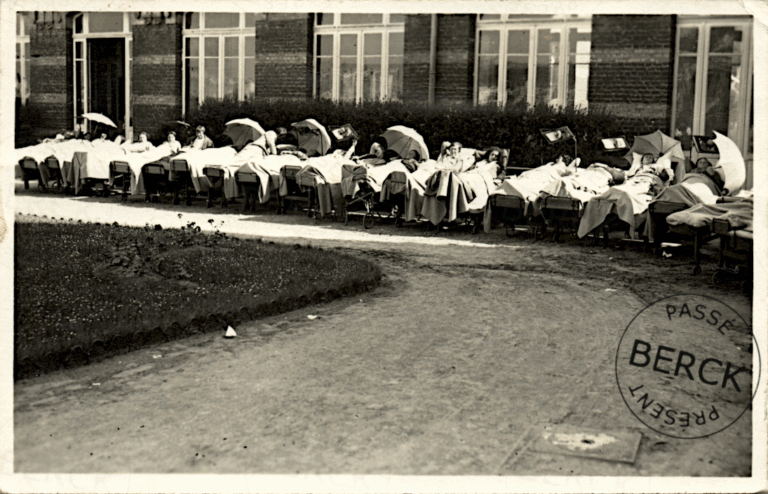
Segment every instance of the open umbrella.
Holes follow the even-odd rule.
[[[325,155],[331,146],[331,139],[324,126],[313,119],[307,119],[302,121],[291,124],[298,141],[298,148],[304,148],[310,155],[314,150],[320,155]]]
[[[746,173],[745,164],[741,152],[736,144],[730,139],[724,135],[714,131],[715,136],[714,143],[717,147],[719,152],[719,159],[717,163],[713,168],[723,175],[724,183],[724,187],[729,195],[735,194],[740,187],[744,184],[746,177]]]
[[[81,116],[93,122],[100,123],[115,128],[117,127],[115,123],[113,123],[111,119],[99,113],[85,113]]]
[[[248,118],[242,118],[240,119],[236,119],[226,123],[225,135],[231,138],[235,147],[241,147],[248,143],[256,140],[265,133],[264,129],[256,122]]]
[[[655,160],[664,154],[673,161],[684,161],[685,159],[681,144],[678,140],[668,136],[659,130],[650,134],[635,137],[633,144],[629,151],[624,157],[631,163],[633,162],[633,152],[642,155],[649,154],[653,155]]]
[[[388,149],[395,151],[403,158],[407,157],[408,152],[415,149],[420,155],[420,159],[429,159],[429,154],[428,149],[422,137],[413,129],[403,126],[394,126],[387,129],[381,136],[386,140]]]

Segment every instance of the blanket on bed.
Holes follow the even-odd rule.
[[[269,201],[271,192],[277,190],[279,196],[286,196],[288,193],[287,184],[284,176],[281,172],[285,166],[302,166],[303,162],[295,155],[269,155],[259,159],[253,160],[242,164],[235,172],[252,173],[256,174],[259,180],[259,185],[257,194],[259,202],[263,204]]]
[[[203,150],[186,150],[175,156],[171,160],[171,162],[182,161],[186,161],[190,174],[191,180],[195,189],[196,193],[206,192],[210,184],[203,172],[204,166],[231,162],[237,153],[233,147],[229,146],[221,148],[210,148]],[[169,172],[169,181],[176,181],[177,177],[175,172]]]
[[[707,180],[712,181],[708,177],[696,174],[689,174],[684,178],[682,183],[669,186],[662,190],[660,194],[650,203],[661,202],[679,203],[689,207],[698,204],[715,204],[719,197],[712,192],[713,189],[706,183]],[[644,232],[643,232],[650,242],[654,241],[657,226],[651,214],[647,210]]]
[[[169,143],[166,142],[158,146],[150,149],[144,152],[130,152],[114,160],[114,161],[127,163],[131,170],[130,185],[130,193],[133,195],[140,195],[146,193],[143,174],[141,172],[144,166],[151,163],[158,162],[164,158],[170,157],[173,154]],[[114,181],[114,177],[110,177],[110,186]]]
[[[582,206],[591,199],[603,193],[609,189],[609,183],[612,178],[611,174],[603,168],[591,165],[588,169],[576,169],[575,173],[567,176],[560,177],[546,186],[531,203],[530,207],[532,216],[541,214],[541,205],[545,197],[553,196],[574,199],[580,202]]]
[[[671,214],[667,218],[667,222],[671,225],[687,225],[694,228],[711,227],[713,219],[720,219],[728,221],[732,229],[737,230],[753,231],[754,204],[752,200],[746,199],[741,201],[735,202],[715,204],[697,204],[688,209]]]
[[[606,192],[593,198],[585,205],[578,231],[578,235],[581,239],[605,221],[609,214],[614,213],[621,220],[628,224],[634,238],[636,229],[639,225],[638,221],[642,221],[640,215],[646,211],[650,202],[663,187],[663,181],[656,175],[649,173],[641,173],[636,175],[623,184],[609,188]]]

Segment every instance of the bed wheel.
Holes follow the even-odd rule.
[[[109,186],[105,184],[103,187],[102,192],[103,197],[106,198],[110,197],[111,192]]]
[[[126,193],[122,193],[121,196],[121,202],[126,203],[127,201],[128,195]]]
[[[154,203],[159,203],[160,201],[160,196],[158,195],[154,195],[153,197],[152,195],[151,202]]]
[[[693,275],[696,276],[700,275],[702,270],[700,265],[696,265],[693,269]]]
[[[207,208],[211,208],[213,206],[213,202],[209,199],[208,201],[207,199],[206,206]]]
[[[227,208],[228,206],[228,202],[226,198],[223,198],[221,204],[221,208]]]
[[[180,203],[180,199],[177,197],[176,196],[173,200],[173,205],[179,205]]]
[[[53,189],[52,189],[55,193],[59,194],[63,193],[63,186],[61,182],[60,181],[56,181],[54,184]]]
[[[472,231],[472,235],[476,235],[479,233],[480,229],[481,222],[479,222],[476,218],[473,222]]]
[[[722,272],[718,269],[712,276],[711,280],[713,284],[718,284],[722,282],[723,280],[723,276]]]
[[[403,225],[403,220],[401,217],[397,217],[395,220],[395,227],[398,228],[402,227]]]
[[[505,226],[505,235],[507,238],[511,238],[514,236],[515,230],[515,225],[514,223],[510,223],[506,225]]]
[[[27,190],[29,189],[29,183],[28,179],[24,178],[24,189]]]
[[[149,203],[152,202],[152,197],[150,193],[145,193],[144,201],[145,203]]]
[[[363,225],[365,229],[370,229],[374,226],[375,220],[375,219],[372,213],[366,213],[363,218]]]

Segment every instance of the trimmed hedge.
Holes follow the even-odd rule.
[[[578,136],[578,153],[584,165],[593,161],[601,154],[600,139],[628,133],[620,119],[598,108],[591,108],[587,111],[571,109],[557,109],[542,105],[532,108],[524,107],[499,108],[495,105],[462,105],[448,106],[393,102],[376,102],[357,105],[352,103],[335,103],[324,100],[309,100],[305,101],[260,99],[245,101],[225,100],[208,100],[197,109],[188,114],[186,121],[193,126],[203,125],[218,147],[232,143],[223,134],[226,122],[232,119],[246,117],[256,120],[266,129],[272,129],[308,118],[314,118],[330,130],[344,124],[351,124],[361,137],[357,150],[361,154],[367,151],[376,138],[390,126],[403,125],[413,128],[424,137],[432,158],[437,157],[442,141],[460,141],[465,147],[483,148],[495,145],[511,149],[509,166],[534,167],[551,160],[561,153],[574,154],[574,142],[570,141],[553,146],[544,142],[539,129],[567,126]],[[169,123],[151,139],[161,142],[169,129],[180,130]]]

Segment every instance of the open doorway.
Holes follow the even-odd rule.
[[[101,38],[88,40],[89,83],[89,111],[100,113],[108,117],[117,125],[117,129],[109,129],[108,135],[112,140],[117,134],[125,134],[126,96],[125,55],[125,38]],[[100,127],[102,132],[106,131],[104,127]]]

